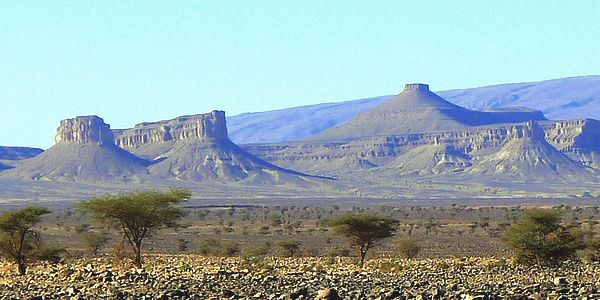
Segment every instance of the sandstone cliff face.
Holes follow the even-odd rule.
[[[146,144],[166,142],[173,142],[185,140],[193,140],[202,142],[211,141],[223,141],[228,140],[225,116],[225,112],[221,111],[213,111],[209,113],[179,117],[174,119],[156,122],[137,124],[133,129],[114,130],[115,138],[115,143],[119,146],[126,149],[139,147]]]
[[[55,144],[89,144],[91,143],[101,145],[114,145],[113,135],[108,124],[104,123],[103,119],[96,116],[80,116],[75,118],[63,120],[60,123],[55,136]]]

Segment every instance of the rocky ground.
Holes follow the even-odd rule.
[[[84,259],[62,264],[49,264],[32,266],[25,277],[15,275],[13,266],[7,263],[0,265],[0,299],[600,299],[600,263],[567,263],[558,268],[523,267],[505,259],[485,258],[404,260],[391,258],[387,259],[370,260],[364,268],[357,267],[351,258],[296,258],[292,259],[272,258],[222,258],[191,256],[152,256],[147,258],[144,269],[135,269],[120,265],[113,265],[109,259]]]

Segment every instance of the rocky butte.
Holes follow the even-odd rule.
[[[163,178],[176,178],[180,180],[200,181],[210,179],[233,181],[243,180],[261,184],[290,182],[304,184],[310,176],[291,170],[282,168],[258,158],[239,147],[229,140],[227,130],[225,112],[216,110],[209,113],[177,117],[173,119],[155,122],[148,122],[135,125],[134,128],[113,130],[115,143],[125,149],[154,162],[149,168],[151,174]]]
[[[202,181],[207,180],[239,181],[243,180],[255,183],[292,183],[307,184],[310,180],[308,175],[279,167],[258,158],[235,145],[228,138],[224,111],[214,111],[206,114],[179,117],[172,120],[138,124],[133,129],[113,131],[102,119],[96,116],[81,116],[61,121],[55,137],[55,145],[36,157],[24,161],[11,170],[2,173],[3,177],[39,180],[66,181],[117,181],[176,180]]]
[[[62,120],[58,128],[55,137],[55,144],[93,144],[110,146],[114,145],[114,137],[108,124],[104,123],[103,119],[96,116],[83,116],[74,118]]]
[[[108,124],[104,123],[103,119],[96,116],[81,116],[61,121],[55,136],[55,145],[37,156],[23,162],[13,169],[1,174],[5,176],[37,180],[81,181],[130,180],[146,175],[148,162],[116,146],[114,142],[114,137]]]

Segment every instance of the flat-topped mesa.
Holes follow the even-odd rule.
[[[174,119],[155,122],[147,122],[135,125],[133,129],[114,130],[115,136],[115,143],[122,148],[131,148],[150,143],[171,142],[183,140],[194,140],[203,142],[208,141],[224,141],[228,139],[226,124],[225,112],[216,110],[209,113],[178,117]]]
[[[429,85],[427,84],[417,83],[413,83],[411,84],[405,84],[404,91],[418,90],[425,91],[429,91]]]
[[[102,118],[93,115],[91,116],[80,116],[70,119],[66,119],[61,121],[55,136],[55,144],[87,144],[110,145],[114,145],[114,137],[109,125],[105,123]]]

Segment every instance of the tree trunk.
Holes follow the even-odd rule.
[[[142,264],[141,245],[141,241],[140,243],[136,243],[135,251],[134,264],[136,268],[142,268]]]
[[[17,270],[19,274],[20,275],[22,276],[26,274],[26,267],[27,269],[26,263],[22,261],[18,261],[17,264]]]
[[[365,250],[367,249],[361,249],[360,252],[360,266],[363,267],[366,256],[367,251]]]

